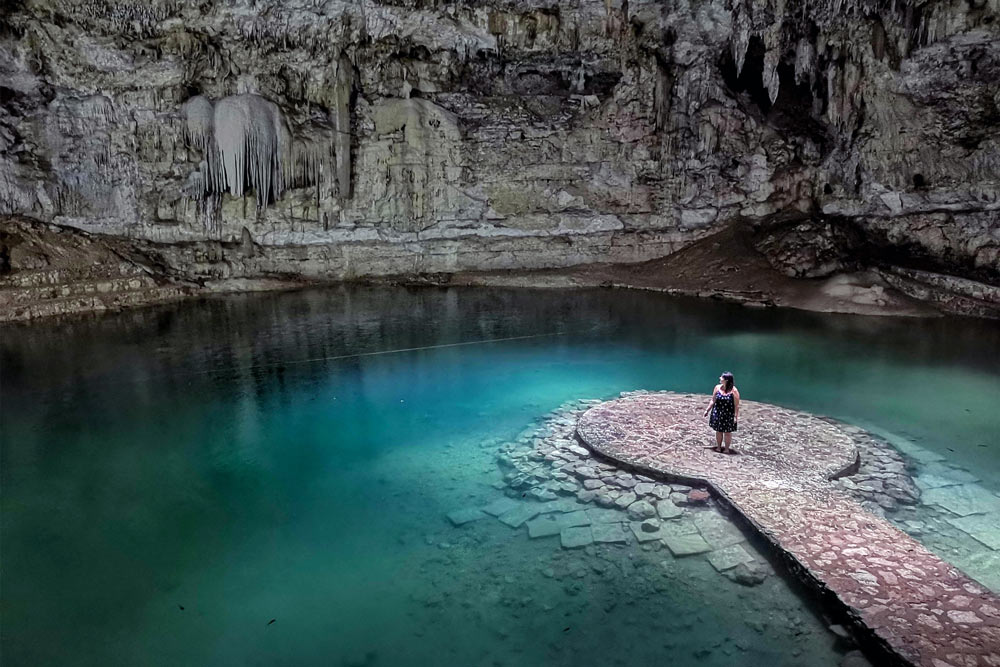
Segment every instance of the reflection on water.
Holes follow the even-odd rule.
[[[211,299],[87,320],[2,329],[0,348],[2,442],[3,646],[5,664],[303,664],[528,664],[661,659],[696,654],[704,664],[732,664],[732,645],[746,664],[804,664],[837,664],[830,640],[789,589],[775,580],[767,589],[720,589],[715,578],[671,593],[639,590],[625,574],[568,599],[560,586],[543,594],[536,563],[553,557],[553,546],[486,524],[456,535],[442,519],[444,512],[496,494],[495,447],[565,401],[639,388],[708,392],[721,370],[733,370],[743,397],[786,405],[878,427],[976,472],[986,487],[1000,489],[995,397],[1000,386],[1000,332],[994,324],[952,319],[920,321],[765,311],[637,293],[596,291],[341,289]],[[764,627],[721,646],[711,622],[743,627],[738,613],[800,618],[785,646]],[[637,603],[597,609],[587,602],[623,592]],[[562,633],[568,617],[581,632],[573,639]],[[531,597],[522,608],[509,601]]]

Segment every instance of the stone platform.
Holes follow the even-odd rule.
[[[853,440],[834,424],[818,417],[766,404],[742,401],[738,432],[732,442],[741,455],[726,455],[712,451],[714,436],[703,413],[709,398],[698,394],[635,394],[590,408],[578,421],[577,436],[596,454],[653,477],[707,485],[783,555],[793,572],[842,610],[869,652],[885,661],[931,667],[1000,667],[1000,598],[941,559],[881,517],[873,515],[829,480],[855,471],[859,458]]]

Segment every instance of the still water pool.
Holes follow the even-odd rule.
[[[210,299],[89,319],[0,329],[0,473],[2,477],[2,656],[4,665],[303,665],[514,665],[575,664],[836,665],[844,649],[795,586],[774,576],[757,588],[744,588],[716,575],[702,559],[691,559],[654,587],[649,573],[670,556],[622,548],[601,565],[493,521],[454,528],[444,518],[449,511],[498,498],[497,450],[565,402],[640,388],[709,392],[721,371],[732,370],[744,398],[794,407],[868,427],[943,455],[1000,492],[1000,411],[1000,327],[965,319],[913,320],[767,311],[632,292],[333,288]]]

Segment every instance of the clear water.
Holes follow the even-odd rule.
[[[922,321],[766,311],[632,292],[340,288],[212,299],[85,320],[0,329],[0,461],[2,477],[2,657],[5,665],[208,664],[428,665],[643,664],[666,660],[724,665],[836,665],[840,649],[810,608],[779,578],[748,590],[719,577],[702,559],[666,563],[662,553],[623,552],[600,574],[583,557],[491,521],[452,529],[443,514],[497,497],[496,447],[568,399],[608,397],[635,388],[709,392],[721,370],[733,370],[743,397],[809,410],[890,432],[978,473],[984,485],[1000,491],[997,395],[1000,388],[1000,326],[962,319]]]

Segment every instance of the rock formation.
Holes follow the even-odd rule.
[[[1000,8],[998,0],[708,0],[672,4],[623,0],[520,0],[512,3],[427,0],[227,0],[195,4],[165,0],[8,0],[0,19],[0,213],[157,243],[163,264],[193,280],[287,276],[327,279],[487,270],[555,268],[597,262],[633,263],[659,258],[735,223],[756,230],[760,250],[787,275],[822,278],[840,270],[877,267],[897,288],[930,300],[956,289],[985,313],[1000,281]],[[247,234],[259,250],[250,259],[240,249]]]

